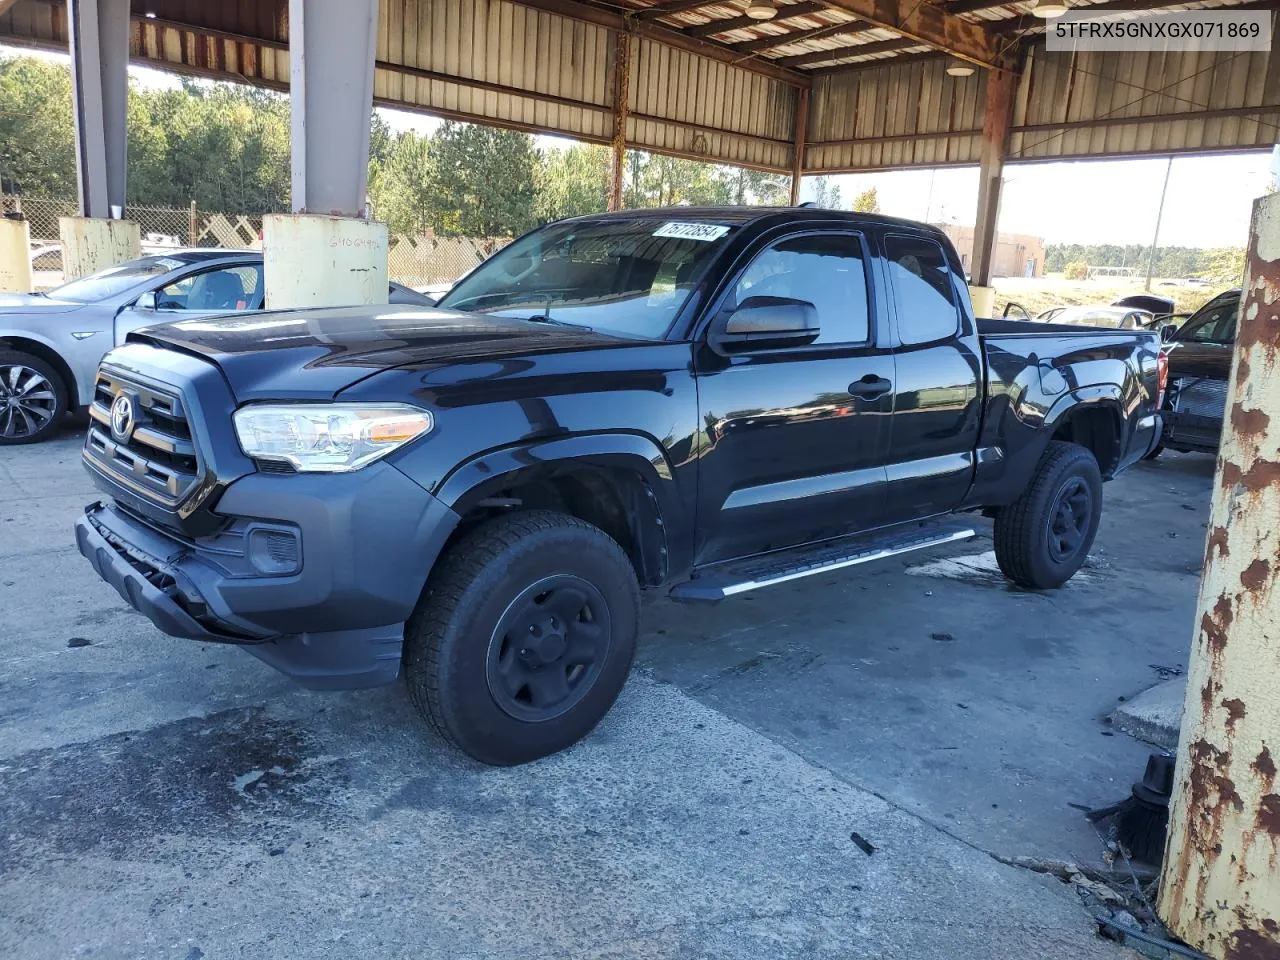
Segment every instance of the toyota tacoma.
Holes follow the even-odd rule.
[[[415,706],[445,737],[482,762],[510,765],[548,755],[584,737],[613,704],[633,663],[643,592],[702,602],[973,536],[972,514],[993,517],[996,555],[1006,577],[1028,589],[1058,588],[1083,564],[1101,519],[1102,483],[1150,452],[1159,437],[1163,362],[1156,333],[974,319],[960,259],[941,231],[902,220],[813,209],[679,209],[590,216],[548,225],[521,238],[463,278],[434,309],[378,306],[259,313],[187,320],[137,331],[104,358],[94,383],[84,461],[104,496],[75,523],[79,550],[124,599],[169,635],[237,645],[314,689],[387,684],[403,673]]]

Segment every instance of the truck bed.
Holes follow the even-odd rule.
[[[1088,336],[1110,335],[1127,337],[1141,335],[1157,338],[1156,331],[1133,329],[1124,329],[1008,319],[976,318],[976,328],[980,336],[1005,338],[1013,336],[1026,337],[1038,337],[1048,335],[1067,335]]]

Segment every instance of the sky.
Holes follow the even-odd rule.
[[[1006,165],[999,223],[1000,232],[1032,234],[1052,243],[1152,243],[1168,159],[1159,157],[1127,160],[1023,163]],[[1158,238],[1160,246],[1219,247],[1245,245],[1253,200],[1265,194],[1272,180],[1270,152],[1177,157],[1173,160]],[[858,193],[875,186],[882,212],[910,219],[971,225],[976,215],[978,170],[974,167],[912,170],[831,176],[831,182],[840,186],[843,205],[847,207]],[[442,121],[422,114],[377,108],[394,132],[409,130],[429,135]],[[145,87],[170,88],[180,85],[175,75],[131,64],[129,74]],[[574,142],[564,137],[540,136],[535,139],[542,149],[563,149]],[[41,57],[66,63],[66,56],[0,47],[0,52]],[[813,178],[807,177],[802,185],[801,199],[813,199]]]
[[[1150,243],[1153,236],[1168,157],[1125,160],[1006,164],[999,223],[1001,232],[1033,234],[1053,243]],[[1159,245],[1202,247],[1244,246],[1253,201],[1266,193],[1271,180],[1271,153],[1240,153],[1174,158],[1159,233]],[[915,220],[973,223],[977,204],[978,168],[946,168],[832,176],[831,183],[840,185],[843,203],[848,206],[856,195],[875,186],[882,212]],[[806,178],[801,199],[812,197],[812,178]]]

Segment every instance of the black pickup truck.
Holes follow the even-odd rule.
[[[680,209],[595,216],[552,224],[517,240],[457,284],[436,309],[373,306],[197,319],[136,331],[101,363],[83,458],[105,497],[75,523],[79,547],[100,575],[167,634],[239,645],[312,688],[348,688],[392,682],[403,669],[413,701],[444,735],[480,761],[508,765],[550,754],[584,736],[609,709],[630,671],[644,590],[701,602],[974,535],[967,513],[993,516],[997,559],[1009,579],[1028,588],[1057,588],[1081,567],[1099,526],[1103,482],[1150,452],[1160,431],[1161,355],[1155,333],[974,319],[959,257],[940,231],[902,220],[810,209]]]

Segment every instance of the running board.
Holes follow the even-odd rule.
[[[932,525],[872,538],[851,538],[817,547],[789,549],[764,556],[720,565],[672,588],[669,594],[672,599],[687,602],[714,602],[756,589],[877,560],[904,553],[971,538],[977,534],[973,528],[961,523]]]

